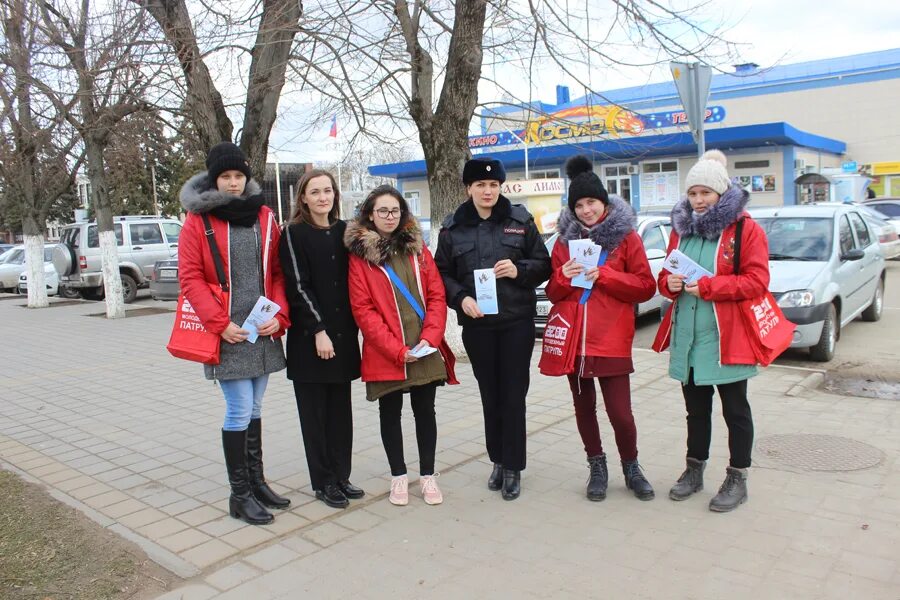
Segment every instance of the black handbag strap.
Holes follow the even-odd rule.
[[[742,239],[742,231],[745,217],[741,217],[737,222],[736,227],[733,260],[733,275],[739,275],[740,256]]]
[[[225,292],[229,292],[229,286],[225,274],[224,263],[217,244],[214,237],[214,231],[211,225],[208,215],[204,213],[201,216],[204,223],[206,236],[211,252],[217,276],[221,289]]]

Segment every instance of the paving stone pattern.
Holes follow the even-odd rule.
[[[461,385],[439,389],[437,403],[439,434],[437,462],[445,503],[426,507],[418,490],[413,420],[408,406],[403,418],[411,485],[411,505],[401,508],[388,504],[389,471],[379,435],[377,406],[365,401],[363,384],[353,385],[355,430],[353,479],[368,495],[341,512],[315,501],[309,486],[292,389],[282,373],[271,378],[263,409],[265,465],[270,484],[294,503],[268,527],[251,527],[226,515],[228,493],[220,444],[223,403],[219,388],[203,379],[201,366],[170,358],[165,349],[173,314],[151,314],[114,321],[87,317],[102,305],[81,302],[32,311],[15,302],[0,302],[0,324],[9,343],[0,379],[0,461],[127,538],[139,542],[152,558],[186,579],[163,598],[295,598],[306,593],[325,598],[352,594],[358,598],[570,597],[709,598],[845,598],[900,599],[900,462],[900,402],[832,396],[819,390],[796,390],[809,373],[780,367],[765,369],[750,385],[758,441],[791,441],[793,436],[827,436],[825,464],[843,464],[854,457],[845,453],[871,447],[879,459],[850,471],[822,471],[757,448],[749,480],[750,501],[733,514],[710,514],[706,505],[721,483],[727,461],[727,439],[717,406],[705,491],[682,503],[669,501],[666,492],[683,469],[684,415],[679,386],[667,377],[667,357],[636,350],[633,395],[642,464],[658,495],[653,502],[639,502],[625,490],[611,428],[600,408],[600,425],[610,466],[610,493],[603,503],[588,502],[583,495],[587,469],[565,379],[541,377],[534,364],[528,404],[528,462],[521,499],[508,503],[485,487],[490,466],[484,450],[481,408],[471,370],[465,362],[458,367]],[[172,306],[148,303],[130,305],[129,310]]]

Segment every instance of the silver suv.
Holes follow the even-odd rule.
[[[116,216],[114,220],[114,232],[116,237],[120,271],[125,302],[130,303],[135,299],[138,289],[148,286],[155,262],[176,255],[182,225],[178,220],[151,216]],[[81,222],[62,227],[60,234],[60,246],[54,249],[53,258],[54,265],[60,276],[60,287],[79,290],[85,299],[101,300],[104,296],[98,228],[95,222]]]

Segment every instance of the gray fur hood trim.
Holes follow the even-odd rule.
[[[344,243],[350,253],[376,265],[382,265],[388,261],[392,254],[418,255],[422,252],[424,245],[422,232],[415,218],[410,218],[402,230],[396,230],[389,238],[384,238],[377,232],[357,220],[348,223],[344,236]]]
[[[209,188],[207,172],[203,171],[193,176],[182,187],[179,196],[182,207],[188,212],[199,214],[206,213],[233,200],[235,196],[217,191],[219,190]],[[261,188],[255,180],[249,179],[246,184],[244,193],[242,197],[251,197],[261,193]]]
[[[631,232],[636,230],[637,216],[633,209],[624,199],[616,195],[610,195],[606,208],[607,212],[606,217],[600,222],[588,229],[578,220],[573,211],[566,207],[562,208],[557,226],[559,233],[559,238],[566,241],[581,239],[586,230],[590,239],[610,253],[615,250],[625,237]]]
[[[727,227],[736,221],[742,215],[750,197],[749,193],[742,188],[732,183],[716,203],[704,214],[694,219],[693,210],[687,197],[682,198],[674,207],[671,213],[671,219],[673,228],[680,237],[699,236],[709,240],[716,240]]]

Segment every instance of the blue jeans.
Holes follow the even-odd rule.
[[[242,431],[248,428],[250,420],[260,418],[262,398],[266,389],[269,375],[267,374],[254,378],[218,381],[226,401],[226,409],[223,430],[230,431]]]

